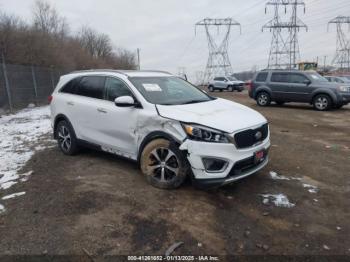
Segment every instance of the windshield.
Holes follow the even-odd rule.
[[[196,103],[209,101],[213,99],[200,90],[189,83],[179,78],[175,77],[130,77],[129,79],[132,83],[144,97],[147,101],[153,104],[170,105],[175,105]]]
[[[315,72],[311,73],[308,73],[308,76],[312,78],[314,80],[320,82],[329,82],[326,78]]]
[[[236,78],[231,76],[232,77],[226,77],[231,81],[238,81]]]

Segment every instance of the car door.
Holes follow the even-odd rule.
[[[300,73],[290,73],[289,82],[290,80],[290,86],[288,92],[288,96],[290,100],[290,101],[299,102],[306,102],[310,101],[311,89],[313,89],[309,86],[311,85],[312,81],[304,75]]]
[[[286,72],[273,72],[271,75],[269,86],[271,90],[272,94],[272,99],[276,101],[290,101],[288,97],[289,83],[289,74]]]
[[[102,146],[103,150],[108,151],[131,158],[135,158],[137,154],[136,134],[137,134],[136,130],[139,113],[142,109],[134,107],[119,107],[115,105],[114,101],[117,97],[124,96],[130,96],[135,98],[132,92],[126,83],[119,78],[111,77],[106,77],[105,86],[105,91],[104,100],[101,101],[97,112],[98,117],[96,123],[96,128],[98,131],[98,144]]]
[[[105,77],[101,76],[86,76],[82,77],[77,87],[76,95],[70,99],[67,103],[67,107],[71,108],[70,112],[72,112],[70,119],[77,134],[78,138],[91,143],[97,143],[99,134],[98,133],[98,129],[96,123],[98,119],[98,115],[97,114],[100,102],[103,101],[104,93],[104,87]]]

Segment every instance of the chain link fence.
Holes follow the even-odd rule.
[[[48,102],[48,97],[50,96],[59,80],[60,76],[68,72],[67,71],[50,68],[9,64],[3,64],[2,62],[0,70],[0,108],[6,110],[12,111],[26,107],[30,104],[44,104]]]

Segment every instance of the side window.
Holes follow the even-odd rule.
[[[257,76],[255,81],[258,82],[265,82],[267,78],[268,74],[267,72],[262,72],[264,73],[259,73]]]
[[[133,98],[133,95],[129,88],[120,80],[115,78],[107,77],[106,82],[106,100],[113,101],[117,98],[121,96],[132,96]]]
[[[103,99],[104,91],[104,87],[105,77],[97,76],[87,76],[82,78],[79,84],[77,92],[78,95],[89,97],[99,99]]]
[[[304,76],[300,74],[291,74],[290,77],[290,82],[293,83],[301,84],[305,83],[305,81],[309,80]]]
[[[289,81],[289,74],[285,73],[272,73],[271,80],[271,82],[273,82],[288,83]]]
[[[214,81],[219,81],[219,78],[214,78]]]
[[[77,90],[77,87],[81,79],[81,77],[77,77],[79,78],[76,78],[68,82],[64,87],[60,89],[60,92],[65,93],[71,94],[75,94]]]

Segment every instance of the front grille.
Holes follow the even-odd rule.
[[[260,128],[246,130],[238,133],[234,136],[237,148],[240,149],[250,147],[258,143],[263,141],[267,138],[268,134],[268,124],[264,124],[263,126],[259,127]]]

